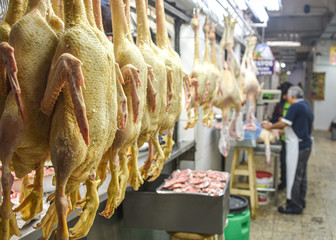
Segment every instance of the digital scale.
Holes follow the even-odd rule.
[[[262,89],[261,92],[258,97],[258,104],[267,103],[276,103],[280,102],[281,98],[281,90],[269,89]]]
[[[281,90],[271,89],[262,89],[261,92],[258,97],[257,102],[257,121],[260,122],[266,119],[267,116],[264,116],[265,106],[265,104],[273,103],[277,103],[280,102],[281,98]]]

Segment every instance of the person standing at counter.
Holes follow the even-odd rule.
[[[267,122],[261,123],[262,127],[268,130],[285,128],[287,175],[287,187],[286,185],[287,204],[278,208],[278,212],[286,214],[301,214],[303,209],[305,206],[305,200],[307,189],[307,164],[311,150],[311,134],[313,118],[314,118],[310,108],[303,98],[304,96],[303,91],[299,86],[294,86],[288,89],[288,101],[291,105],[288,110],[286,116],[274,124]]]
[[[277,88],[282,91],[281,92],[281,102],[277,103],[272,114],[271,123],[275,123],[279,121],[284,117],[285,117],[290,106],[290,104],[287,100],[287,96],[288,90],[292,85],[292,84],[288,82],[284,82]],[[286,186],[286,145],[284,132],[282,130],[281,139],[281,146],[282,146],[280,154],[280,166],[281,172],[280,179],[280,183],[278,186],[278,190],[283,190]]]

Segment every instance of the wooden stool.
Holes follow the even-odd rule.
[[[201,234],[191,233],[173,232],[168,232],[168,233],[172,238],[172,240],[214,240],[221,239],[217,237],[219,236],[215,234]]]
[[[251,147],[235,147],[234,152],[232,163],[231,172],[230,190],[230,194],[248,196],[250,199],[251,218],[255,218],[256,210],[258,207],[258,200],[256,184],[256,173],[254,159],[254,149]],[[248,155],[247,164],[239,165],[239,151],[247,151]],[[248,176],[248,183],[244,183],[238,182],[238,179],[236,179],[236,176]]]

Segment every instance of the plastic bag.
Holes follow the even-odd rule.
[[[226,158],[228,156],[230,145],[229,127],[227,126],[223,125],[221,130],[220,132],[221,134],[218,146],[220,153]]]

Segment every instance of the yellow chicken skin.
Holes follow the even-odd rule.
[[[20,84],[22,96],[21,97],[24,109],[17,106],[19,91],[10,91],[7,98],[0,124],[0,156],[2,163],[2,179],[3,195],[4,199],[0,210],[1,224],[1,239],[8,239],[14,234],[19,235],[14,214],[11,213],[10,195],[13,179],[10,171],[14,170],[17,177],[22,178],[34,169],[41,167],[49,155],[49,140],[50,120],[40,110],[40,102],[42,99],[48,76],[49,67],[58,42],[57,32],[61,29],[54,29],[50,23],[52,21],[59,21],[58,26],[63,26],[62,22],[53,14],[49,1],[36,1],[30,0],[28,6],[27,14],[15,23],[11,30],[8,43],[15,49],[15,53],[6,57],[6,62],[7,76],[12,79],[16,79],[17,84]],[[22,203],[20,207],[25,220],[29,220],[39,211],[43,193],[40,178],[37,178],[33,190]],[[9,45],[4,49],[10,49]],[[16,66],[12,65],[16,60]],[[11,61],[7,57],[11,56]],[[14,219],[14,223],[10,222]]]
[[[125,83],[123,87],[127,100],[127,108],[128,114],[126,128],[122,131],[118,130],[112,145],[107,154],[111,169],[111,181],[108,190],[108,199],[104,211],[100,214],[108,218],[110,218],[114,212],[114,210],[121,202],[124,199],[127,182],[130,181],[130,185],[137,189],[143,182],[138,166],[138,147],[137,143],[141,128],[141,120],[143,116],[146,102],[147,88],[147,65],[139,49],[133,42],[127,23],[123,0],[112,0],[111,5],[113,33],[113,38],[115,58],[120,67]],[[130,147],[131,156],[127,164],[127,152]],[[119,164],[118,162],[119,155]]]
[[[179,56],[171,47],[169,43],[164,10],[163,0],[156,0],[156,5],[157,41],[157,45],[161,50],[161,57],[164,61],[167,69],[171,69],[171,74],[172,80],[170,81],[168,72],[167,86],[168,92],[167,101],[170,106],[167,113],[165,118],[162,123],[159,133],[162,134],[167,131],[166,144],[163,148],[164,148],[164,160],[159,159],[158,155],[154,156],[155,165],[152,165],[150,171],[149,175],[150,177],[149,181],[154,181],[160,174],[163,167],[164,162],[168,160],[174,144],[173,138],[173,134],[174,126],[178,119],[181,113],[182,109],[182,92],[183,86],[187,91],[189,87],[189,80],[188,75],[184,77],[182,68],[182,64],[181,60]],[[188,99],[190,95],[189,92],[185,92]]]
[[[211,62],[210,59],[210,55],[209,57],[210,51],[210,46],[209,48],[210,42],[209,43],[210,37],[210,24],[209,17],[207,14],[206,19],[206,20],[204,24],[203,29],[205,37],[205,46],[204,63],[203,63],[208,79],[210,85],[209,88],[207,96],[203,103],[202,108],[204,111],[204,115],[202,119],[203,125],[209,128],[213,125],[212,124],[214,117],[213,111],[212,111],[210,103],[214,95],[216,87],[216,85],[220,79],[220,73],[217,66],[215,53],[215,49],[213,50],[212,55],[213,58]],[[212,34],[211,38],[215,37],[215,32],[214,25],[211,34]],[[214,43],[213,48],[215,48],[215,40],[214,38]]]
[[[56,223],[58,222],[56,235],[56,239],[75,239],[83,237],[87,234],[93,222],[99,203],[97,199],[97,183],[92,176],[96,169],[100,159],[112,144],[117,127],[117,93],[115,67],[113,53],[107,51],[95,33],[87,18],[84,4],[82,0],[64,1],[65,29],[56,50],[51,67],[47,86],[41,106],[44,113],[50,115],[53,111],[50,135],[50,153],[52,162],[55,169],[56,187],[55,197],[50,206],[47,213],[37,227],[42,228],[44,239],[48,239]],[[67,196],[76,190],[79,183],[86,181],[88,193],[80,205],[83,209],[80,217],[73,229],[68,230],[66,218],[67,214],[70,210]]]

